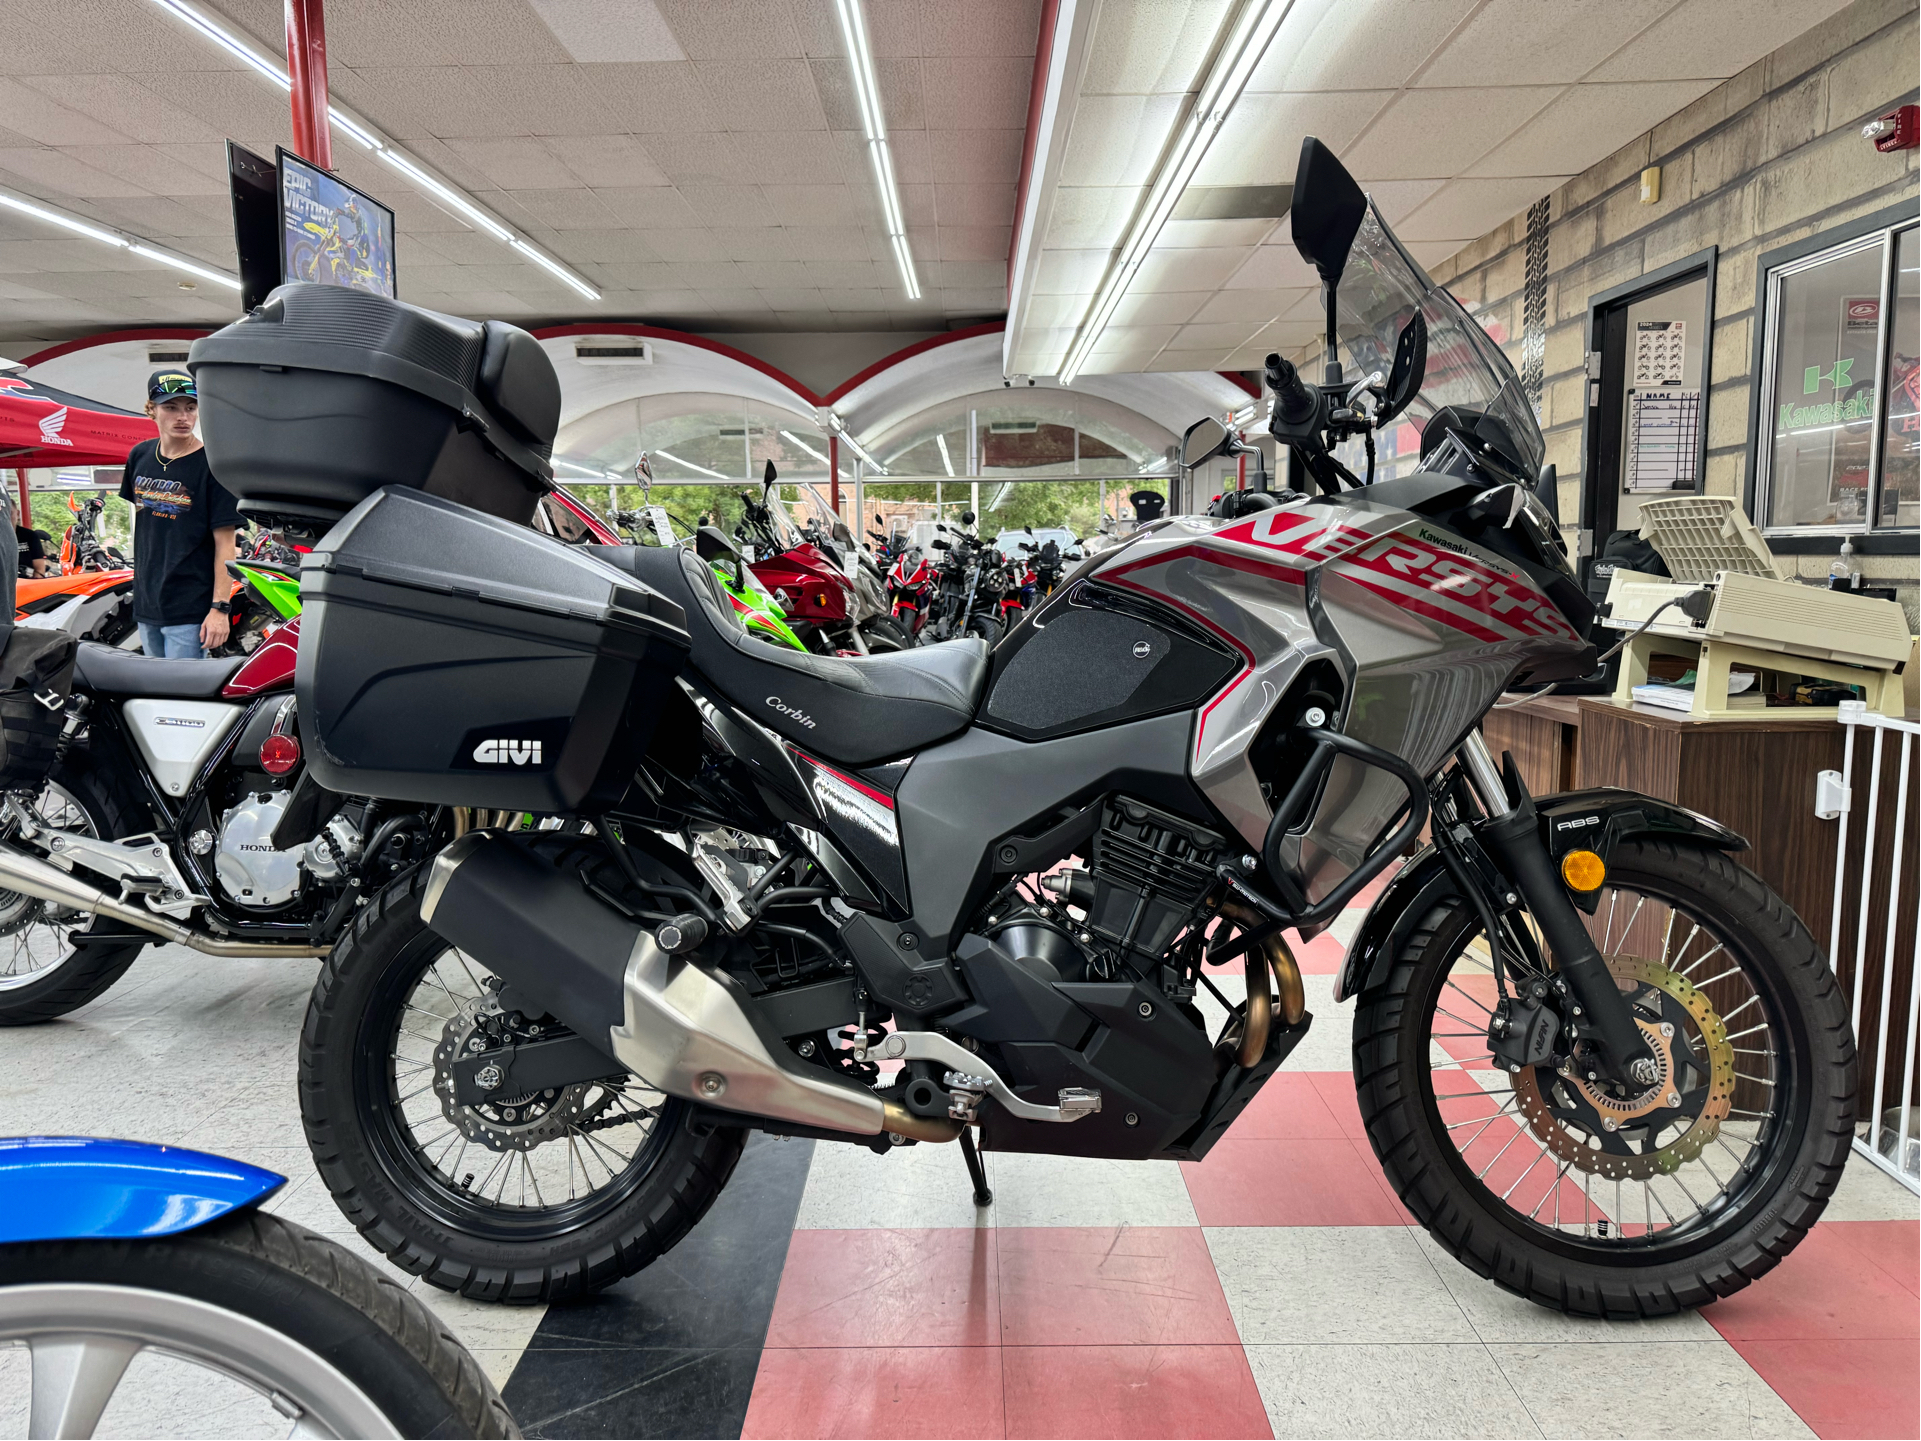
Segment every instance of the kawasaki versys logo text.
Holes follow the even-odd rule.
[[[543,765],[543,744],[540,740],[486,739],[478,744],[472,754],[473,760],[479,764]]]

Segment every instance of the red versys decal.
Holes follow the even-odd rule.
[[[1394,603],[1489,642],[1532,637],[1550,637],[1577,641],[1581,639],[1551,602],[1524,580],[1510,577],[1474,557],[1447,550],[1397,532],[1332,565],[1333,571]]]

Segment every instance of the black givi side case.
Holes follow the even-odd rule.
[[[551,452],[560,416],[560,390],[552,362],[531,334],[499,321],[477,322],[437,313],[366,292],[310,282],[282,285],[245,318],[193,343],[188,364],[196,380],[204,442],[214,476],[251,513],[305,520],[320,530],[384,485],[404,485],[440,495],[502,518],[527,523],[551,479]]]
[[[599,810],[619,799],[652,733],[665,690],[684,663],[690,645],[681,608],[633,578],[547,536],[420,491],[389,486],[356,506],[302,562],[302,634],[295,682],[309,763],[318,782],[338,792],[407,801],[553,814]]]

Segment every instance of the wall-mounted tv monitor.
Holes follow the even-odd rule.
[[[281,148],[277,150],[281,222],[281,281],[309,281],[365,290],[391,298],[395,297],[394,212],[367,194]]]

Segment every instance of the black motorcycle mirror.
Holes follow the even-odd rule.
[[[1339,280],[1366,210],[1367,198],[1343,164],[1314,136],[1303,139],[1290,208],[1292,236],[1297,250],[1321,277],[1325,312],[1326,384],[1341,384],[1343,377],[1339,358],[1336,318],[1336,297]]]
[[[771,492],[776,484],[777,476],[777,470],[771,459],[766,462],[763,474],[763,496]]]
[[[1399,335],[1384,398],[1375,420],[1376,426],[1383,426],[1406,407],[1420,390],[1424,380],[1427,351],[1427,326],[1422,314],[1416,310]]]
[[[971,510],[966,510],[961,513],[959,518],[960,522],[963,526],[970,526],[975,524],[977,518],[975,513]]]
[[[1232,442],[1232,434],[1223,422],[1211,416],[1195,422],[1183,435],[1180,456],[1182,467],[1191,469],[1203,464],[1226,451]]]
[[[711,525],[705,525],[698,528],[695,535],[695,548],[697,556],[707,564],[720,564],[729,571],[735,589],[744,589],[746,585],[745,569],[739,549],[719,528]]]

